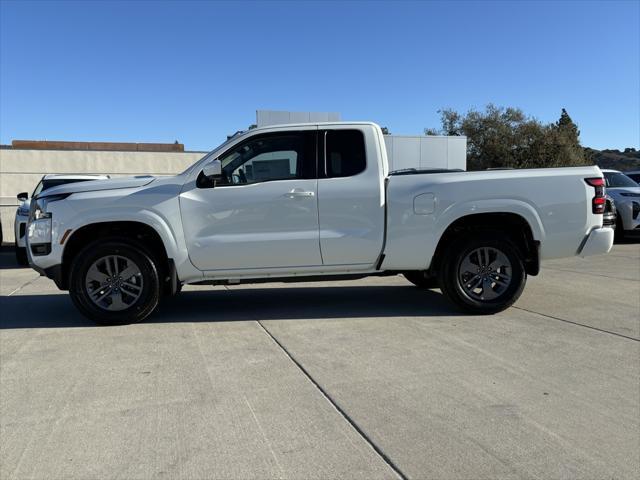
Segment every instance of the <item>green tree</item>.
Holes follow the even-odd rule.
[[[569,115],[565,108],[562,108],[560,119],[556,122],[556,126],[560,129],[565,131],[574,137],[577,142],[580,133],[577,126],[573,121]]]
[[[532,117],[525,115],[520,109],[511,107],[506,108],[488,104],[484,111],[471,110],[463,115],[451,109],[440,110],[441,122],[441,129],[425,129],[425,134],[460,135],[467,136],[467,162],[469,170],[479,170],[489,168],[534,168],[579,165],[587,163],[579,139],[579,131],[564,108],[558,122],[551,124],[544,124]]]
[[[577,126],[573,121],[565,109],[563,108],[559,119],[555,125],[554,137],[556,144],[555,156],[562,165],[579,165],[585,163],[585,157],[584,150],[580,144],[579,137],[580,132]]]

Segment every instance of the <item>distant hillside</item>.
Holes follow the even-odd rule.
[[[640,170],[640,151],[633,148],[628,148],[623,151],[607,149],[605,150],[595,150],[588,147],[584,149],[586,158],[600,167],[603,168],[613,169],[622,171],[635,170]]]

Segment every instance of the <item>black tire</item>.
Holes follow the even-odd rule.
[[[107,325],[119,325],[139,322],[143,320],[155,310],[159,302],[161,290],[157,266],[153,256],[140,244],[129,239],[119,238],[109,238],[102,240],[98,240],[88,245],[73,259],[70,270],[69,290],[73,303],[84,316],[100,324]],[[91,298],[84,283],[91,266],[102,258],[113,255],[127,259],[135,263],[139,270],[142,284],[138,298],[123,310],[111,311],[97,305]]]
[[[403,273],[403,275],[408,281],[412,283],[416,286],[423,289],[430,289],[439,288],[438,279],[434,276],[429,274],[425,269],[424,271],[408,271]]]
[[[28,259],[26,249],[25,247],[18,247],[16,244],[15,249],[16,262],[20,265],[28,265]]]
[[[475,314],[492,314],[505,310],[517,301],[525,286],[527,277],[522,256],[518,248],[510,241],[498,233],[480,232],[467,238],[462,238],[452,243],[445,253],[439,271],[439,281],[442,291],[450,300],[464,311]],[[483,294],[485,283],[481,283],[481,293],[475,293],[466,291],[461,272],[462,262],[478,248],[487,248],[493,251],[497,251],[504,255],[510,264],[509,268],[511,276],[510,282],[496,298],[488,299],[482,299],[478,297]],[[486,274],[488,288],[492,289],[491,285],[498,287],[496,282],[492,283],[490,273]],[[493,295],[497,293],[489,291]],[[476,275],[481,276],[482,272]]]

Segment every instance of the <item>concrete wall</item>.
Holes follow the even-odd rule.
[[[114,176],[121,176],[145,174],[162,175],[171,175],[181,172],[203,156],[207,152],[151,152],[40,150],[0,149],[0,220],[2,224],[4,242],[14,242],[13,224],[17,203],[16,194],[25,191],[31,193],[42,176],[49,173],[84,173],[107,174]]]
[[[181,172],[203,156],[207,152],[157,152],[46,150],[0,149],[0,217],[5,242],[14,242],[13,224],[17,203],[16,194],[25,191],[31,193],[42,176],[48,173],[93,173],[117,176],[148,174],[159,175],[171,175]],[[408,168],[428,169],[433,168],[466,169],[466,137],[414,136],[385,136],[385,140],[391,171]]]

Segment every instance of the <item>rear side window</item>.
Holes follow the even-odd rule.
[[[366,166],[366,159],[364,137],[361,131],[357,130],[328,130],[325,135],[326,154],[325,157],[327,177],[346,177],[358,174],[365,170]]]

